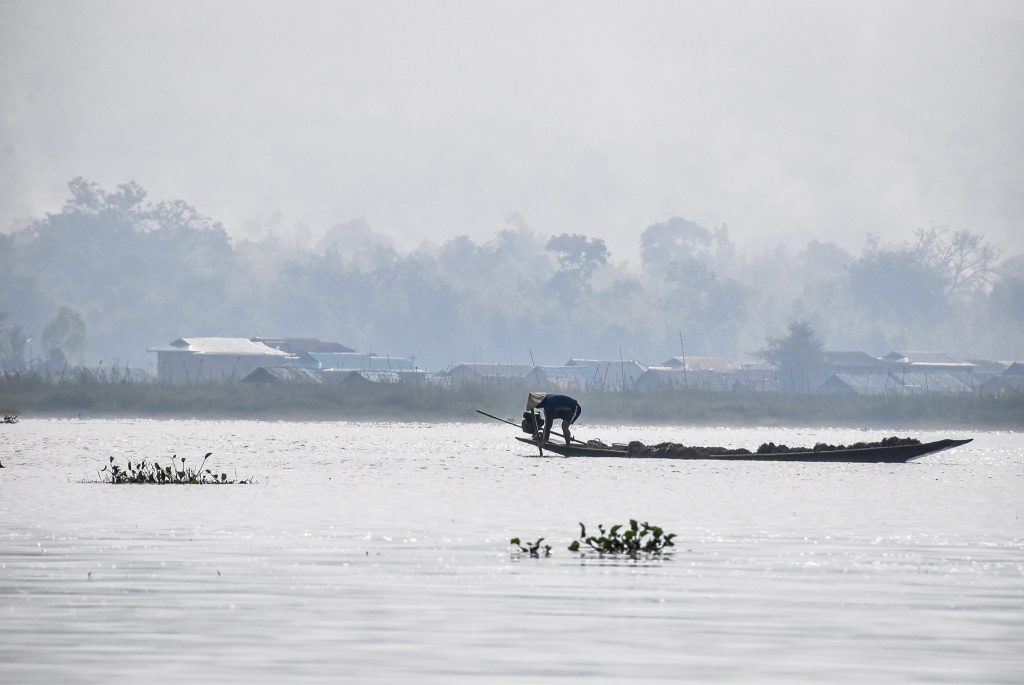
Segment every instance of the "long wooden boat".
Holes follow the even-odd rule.
[[[851,463],[905,463],[923,456],[946,450],[969,443],[973,439],[946,439],[920,444],[885,446],[816,451],[792,451],[775,453],[725,454],[703,454],[699,456],[659,455],[642,455],[630,456],[627,449],[618,446],[600,447],[583,444],[564,444],[550,441],[543,445],[531,438],[516,436],[517,440],[545,451],[567,457],[608,457],[646,459],[650,458],[671,459],[737,461],[783,461]]]

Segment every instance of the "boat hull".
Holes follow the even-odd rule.
[[[864,463],[903,463],[931,454],[969,443],[973,439],[947,439],[914,445],[905,445],[822,451],[786,452],[782,453],[703,455],[698,457],[665,455],[640,455],[630,457],[626,450],[594,447],[574,444],[568,445],[549,442],[541,446],[538,441],[528,438],[517,436],[517,440],[548,452],[567,457],[605,457],[643,459],[675,459],[727,461],[756,461],[775,462],[780,461],[803,462]]]

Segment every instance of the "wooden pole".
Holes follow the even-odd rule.
[[[480,414],[499,421],[516,427],[521,429],[521,425],[508,420],[488,413],[478,409],[477,408],[476,412]],[[583,445],[588,444],[575,438],[571,436],[570,440],[577,443]]]

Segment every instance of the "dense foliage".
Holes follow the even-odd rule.
[[[614,524],[606,531],[603,525],[598,525],[598,535],[588,535],[584,524],[580,523],[580,537],[569,545],[569,551],[577,552],[583,550],[595,551],[601,554],[619,554],[635,556],[641,553],[648,554],[661,554],[666,548],[674,546],[673,539],[677,535],[673,533],[665,533],[661,527],[653,526],[646,522],[641,523],[631,518],[627,524]]]
[[[523,362],[534,352],[538,363],[559,364],[572,357],[627,357],[655,363],[677,353],[683,336],[687,353],[747,357],[781,335],[789,321],[805,321],[829,349],[859,349],[879,355],[893,349],[934,349],[966,357],[1011,358],[1024,356],[1024,257],[1004,259],[981,237],[967,231],[921,230],[905,243],[886,245],[870,239],[860,256],[830,244],[812,242],[800,250],[746,251],[733,243],[725,226],[712,230],[678,217],[638,230],[640,263],[617,262],[602,240],[575,233],[541,237],[516,215],[488,242],[461,236],[403,253],[360,220],[327,229],[319,241],[298,245],[269,233],[258,240],[232,240],[220,224],[181,201],[149,203],[144,190],[132,182],[108,192],[81,178],[72,181],[66,206],[13,234],[0,234],[0,313],[0,366],[16,369],[32,358],[54,365],[79,362],[150,366],[154,358],[145,349],[184,336],[316,336],[366,351],[415,357],[419,365],[437,370],[459,361]]]

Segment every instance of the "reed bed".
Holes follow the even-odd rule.
[[[448,387],[425,384],[329,384],[325,385],[222,383],[183,385],[125,382],[114,383],[71,377],[57,381],[29,374],[0,376],[1,412],[14,416],[63,416],[193,418],[239,418],[289,420],[320,420],[483,421],[473,410],[480,408],[516,421],[521,415],[529,388],[480,385]],[[691,391],[667,394],[584,392],[572,393],[583,405],[582,423],[690,425],[780,425],[882,427],[942,427],[1006,429],[1024,429],[1024,396],[934,395],[870,397],[820,395],[748,394]]]

